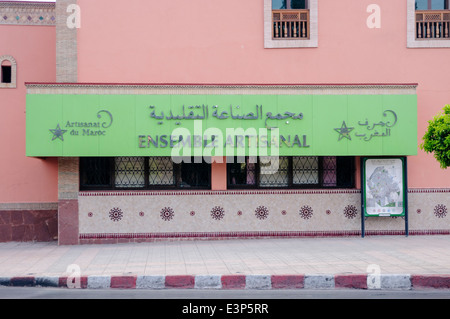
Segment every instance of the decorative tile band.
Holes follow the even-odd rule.
[[[450,193],[450,188],[410,188],[412,189],[408,189],[408,193]]]
[[[12,8],[10,7],[19,8],[37,9],[46,8],[51,9],[51,8],[55,9],[55,3],[53,2],[34,2],[30,1],[30,2],[9,1],[8,1],[4,1],[0,2],[0,9],[7,8]]]
[[[23,25],[46,26],[52,26],[56,25],[56,20],[55,3],[48,3],[26,2],[21,3],[19,2],[8,1],[6,2],[0,2],[0,25]]]
[[[215,191],[208,190],[180,191],[85,191],[79,192],[79,196],[143,196],[184,195],[244,195],[267,194],[356,194],[361,193],[361,189],[324,189],[316,190],[312,189],[298,190],[276,190],[273,189],[269,190],[237,190]],[[450,193],[450,188],[412,188],[408,189],[408,193]]]
[[[254,232],[185,232],[163,233],[109,233],[87,234],[80,234],[79,238],[82,239],[159,239],[182,238],[247,238],[270,237],[324,237],[347,236],[357,236],[362,234],[357,231],[349,231],[341,232],[337,231],[327,232],[309,232],[305,231],[301,232],[295,231],[278,232],[274,231],[256,231]]]
[[[237,238],[241,239],[246,238],[250,239],[257,238],[271,238],[276,237],[283,238],[314,237],[348,237],[361,236],[361,231],[288,231],[284,232],[268,231],[262,231],[258,232],[189,232],[167,233],[117,233],[79,234],[79,240],[100,239],[128,239],[132,240],[137,239],[192,239],[205,238],[212,239]],[[401,230],[365,230],[365,236],[379,236],[406,235],[405,231]],[[450,235],[450,230],[446,229],[440,230],[410,230],[407,234],[411,236],[418,235]]]
[[[356,194],[362,192],[357,189],[332,189],[324,190],[326,189],[316,190],[311,189],[305,190],[272,190],[238,190],[216,191],[205,190],[199,191],[200,190],[190,191],[85,191],[79,192],[78,196],[82,197],[99,196],[159,196],[168,195],[172,196],[199,195],[239,195],[284,194]]]

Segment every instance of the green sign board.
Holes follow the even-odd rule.
[[[118,95],[28,94],[26,114],[26,154],[33,157],[96,156],[228,156],[236,155],[327,156],[364,156],[417,155],[417,95],[207,95]]]

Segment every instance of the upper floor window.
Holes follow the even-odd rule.
[[[307,9],[307,0],[272,0],[272,8],[273,10],[286,9]]]
[[[273,30],[272,39],[309,39],[309,31],[310,27],[309,18],[309,11],[307,7],[307,0],[272,0],[272,12]]]
[[[1,83],[11,83],[11,76],[12,74],[11,65],[2,65],[1,68]],[[8,64],[6,63],[4,62],[4,64]]]
[[[264,48],[291,48],[314,47],[318,47],[318,0],[264,0]]]
[[[14,58],[12,56],[4,55],[5,56],[0,56],[0,88],[15,88],[16,86],[16,62]]]
[[[450,39],[450,19],[449,0],[415,0],[416,35],[415,33],[416,39]]]
[[[415,9],[418,10],[445,10],[449,9],[449,5],[448,0],[416,0],[415,3]]]

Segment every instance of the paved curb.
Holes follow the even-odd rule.
[[[74,277],[39,276],[9,277],[0,277],[0,286],[29,287],[48,287],[94,289],[375,289],[395,289],[406,290],[431,288],[436,289],[450,289],[450,275],[420,275],[398,274],[383,274],[379,275],[367,274],[334,275],[320,274],[290,275],[277,275],[253,274],[251,275],[161,275],[137,276],[130,275],[124,276],[117,276],[97,275]]]

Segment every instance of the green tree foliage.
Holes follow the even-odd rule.
[[[435,116],[433,120],[428,121],[429,125],[426,133],[423,137],[423,142],[420,146],[421,149],[428,153],[434,153],[434,156],[440,164],[441,168],[445,169],[450,166],[450,105],[446,105],[443,110],[445,111]]]

